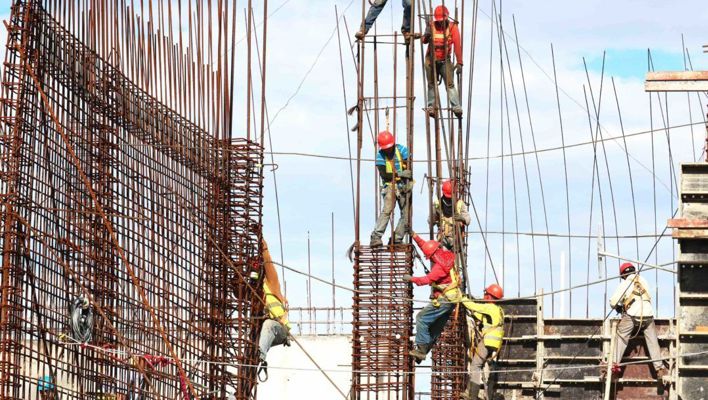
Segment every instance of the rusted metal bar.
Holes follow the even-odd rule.
[[[228,392],[240,400],[253,399],[256,381],[257,343],[263,307],[259,282],[243,278],[260,271],[263,148],[246,139],[221,140],[230,132],[230,67],[225,56],[213,58],[200,47],[206,41],[197,33],[198,49],[186,46],[164,33],[172,31],[172,4],[157,3],[158,13],[148,17],[122,2],[61,2],[47,1],[14,1],[10,21],[0,107],[0,175],[2,262],[0,317],[0,399],[60,398],[65,399],[137,397],[149,399],[225,398]],[[213,15],[197,0],[199,22],[219,17],[219,53],[234,43],[235,29],[228,35],[228,6],[221,2]],[[81,346],[70,313],[72,302],[84,296],[95,321],[86,325],[91,333]],[[194,97],[212,99],[196,110]],[[189,77],[203,77],[198,87]]]
[[[353,353],[352,400],[381,399],[411,400],[413,395],[413,362],[408,353],[412,348],[411,337],[413,333],[412,318],[413,307],[411,302],[402,300],[412,298],[413,293],[412,286],[401,279],[404,274],[412,274],[413,250],[409,243],[376,248],[358,245],[355,249],[355,291],[353,307]]]

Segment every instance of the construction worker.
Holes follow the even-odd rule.
[[[442,186],[442,198],[434,200],[433,207],[434,205],[433,223],[438,225],[438,233],[437,240],[445,247],[449,250],[453,250],[455,234],[455,227],[459,226],[464,233],[466,226],[470,224],[471,218],[464,200],[458,199],[453,209],[452,199],[453,185],[452,180],[445,180]]]
[[[455,266],[455,254],[441,246],[437,240],[424,240],[412,231],[412,236],[426,258],[433,263],[429,273],[420,277],[403,276],[404,281],[413,283],[419,286],[430,285],[433,290],[431,302],[424,307],[416,316],[416,328],[415,349],[409,353],[419,363],[425,359],[427,354],[436,342],[456,305],[463,300],[463,294],[459,288],[460,278]]]
[[[409,154],[408,150],[405,146],[395,143],[393,135],[387,131],[383,131],[378,134],[377,140],[379,149],[375,163],[382,181],[381,194],[383,199],[381,211],[371,236],[370,246],[375,247],[383,245],[382,238],[395,207],[395,201],[399,206],[401,216],[392,236],[394,244],[402,243],[408,228],[410,197],[413,185],[412,172],[407,165]],[[395,173],[395,185],[394,180]]]
[[[470,356],[472,360],[469,380],[466,392],[460,397],[465,400],[477,400],[482,382],[482,371],[487,360],[494,359],[501,347],[504,331],[503,325],[504,321],[504,316],[502,308],[494,302],[503,298],[503,290],[498,284],[491,284],[484,291],[483,303],[467,299],[463,300],[463,305],[470,311],[472,320],[469,326],[474,328],[474,340]]]
[[[620,274],[622,281],[613,294],[609,301],[611,307],[621,314],[621,319],[618,325],[616,334],[617,342],[614,354],[614,363],[611,369],[613,376],[619,376],[621,371],[620,363],[630,339],[643,331],[647,347],[659,381],[669,372],[661,359],[661,352],[658,341],[656,329],[653,319],[653,309],[647,281],[638,274],[635,267],[632,263],[623,263],[620,267]]]
[[[440,5],[435,8],[431,24],[428,25],[422,39],[423,43],[429,43],[425,59],[425,65],[427,80],[427,111],[430,117],[436,116],[435,102],[436,98],[435,91],[439,77],[445,82],[449,102],[455,115],[460,118],[463,112],[460,104],[459,95],[454,83],[454,72],[461,73],[462,69],[462,51],[459,31],[456,22],[449,20],[449,12],[445,6]],[[454,47],[457,64],[453,66],[450,56]]]
[[[368,32],[385,6],[388,0],[369,0],[370,7],[359,31],[354,34],[357,40],[362,40]],[[403,15],[401,31],[407,43],[409,39],[410,27],[411,0],[402,0],[403,11],[404,9]]]
[[[281,293],[277,273],[273,265],[271,256],[266,243],[264,239],[262,242],[262,253],[264,265],[265,276],[263,280],[263,287],[265,304],[266,318],[263,324],[259,339],[259,357],[260,363],[259,376],[264,373],[267,380],[267,368],[266,355],[272,346],[282,345],[289,346],[289,338],[290,327],[287,310],[288,304],[283,294]]]

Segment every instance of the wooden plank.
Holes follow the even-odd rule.
[[[645,91],[648,92],[708,92],[708,81],[645,81]]]
[[[659,72],[648,72],[646,76],[645,87],[645,91],[650,92],[660,91],[661,92],[667,92],[708,91],[708,71],[661,71]]]
[[[677,239],[681,238],[686,239],[708,239],[708,229],[675,229],[672,234],[672,237]]]
[[[667,226],[671,228],[687,228],[691,229],[700,228],[708,228],[708,219],[693,219],[677,218],[667,220]]]
[[[646,76],[646,81],[694,81],[703,80],[708,81],[708,71],[659,71],[655,72],[648,72]]]

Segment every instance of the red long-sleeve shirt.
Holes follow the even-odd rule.
[[[453,47],[457,63],[461,63],[463,54],[462,52],[460,33],[456,22],[448,22],[451,45],[448,46],[448,55],[452,53]],[[431,26],[427,25],[424,36],[422,38],[422,42],[425,44],[430,42],[432,38]],[[433,50],[434,44],[434,40],[428,47],[428,52],[434,52],[437,60],[442,60],[445,58]],[[439,31],[434,29],[435,33],[445,35],[445,29]]]
[[[455,257],[454,253],[441,247],[431,257],[432,266],[429,273],[427,275],[419,277],[412,277],[410,281],[419,286],[436,284],[439,285],[443,285],[452,283],[450,272],[454,265],[455,261]],[[417,235],[412,238],[415,240],[419,247],[421,247],[425,241]],[[442,291],[434,289],[433,294],[437,299],[442,293]]]

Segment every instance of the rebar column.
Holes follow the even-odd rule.
[[[379,399],[402,400],[412,400],[414,395],[413,359],[407,354],[412,348],[413,325],[412,320],[413,306],[410,300],[413,296],[412,286],[401,279],[404,274],[412,274],[412,244],[401,244],[376,248],[360,245],[355,248],[354,279],[355,294],[353,300],[353,354],[352,399],[357,400]]]

